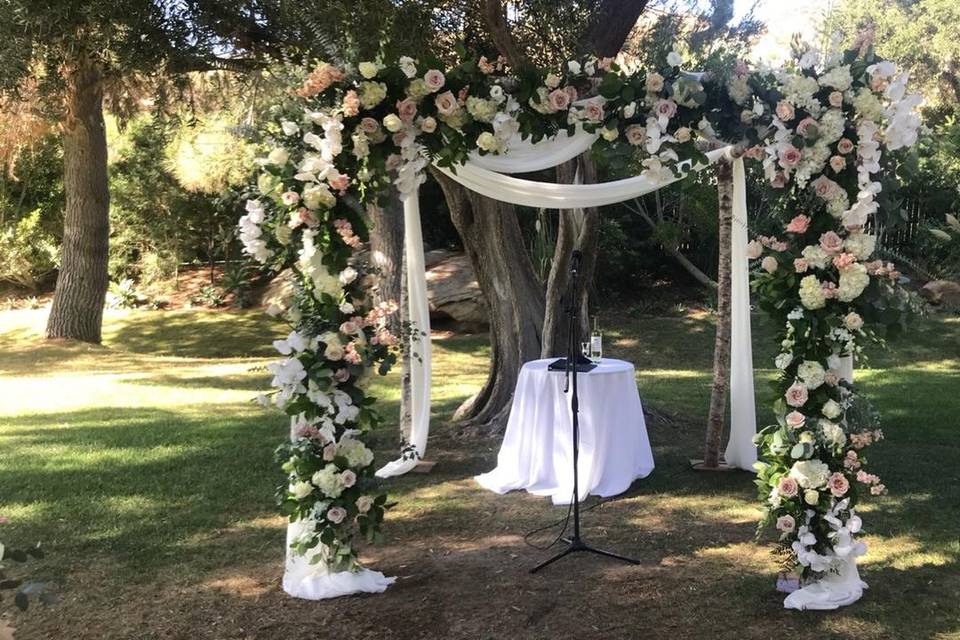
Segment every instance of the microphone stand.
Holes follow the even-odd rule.
[[[529,573],[535,573],[549,565],[572,553],[584,551],[634,564],[639,564],[638,560],[590,546],[583,541],[581,535],[580,505],[578,475],[579,445],[579,406],[578,385],[579,327],[576,295],[578,290],[579,269],[582,253],[578,250],[573,252],[570,271],[570,283],[565,311],[568,317],[568,343],[565,375],[567,379],[564,393],[572,389],[571,402],[573,441],[573,535],[561,540],[568,545],[565,549],[531,569]]]

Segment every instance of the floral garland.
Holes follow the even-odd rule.
[[[800,566],[814,573],[830,569],[858,528],[856,483],[869,485],[874,494],[885,491],[876,477],[866,473],[860,449],[883,435],[867,426],[850,384],[839,378],[839,356],[857,352],[857,338],[876,336],[866,322],[889,322],[874,311],[896,295],[894,267],[870,259],[876,240],[868,231],[881,186],[872,177],[881,171],[882,153],[912,145],[918,135],[917,97],[905,94],[906,77],[892,63],[877,59],[868,45],[825,56],[811,50],[783,69],[750,69],[740,61],[725,73],[700,74],[681,71],[682,56],[673,51],[662,68],[644,72],[628,60],[590,57],[570,62],[561,70],[523,69],[511,74],[500,60],[468,60],[443,72],[438,61],[402,57],[393,65],[364,61],[355,69],[319,63],[287,103],[279,106],[267,131],[275,147],[260,163],[259,192],[239,224],[246,253],[276,268],[293,265],[299,283],[295,298],[283,312],[295,331],[275,346],[287,358],[273,365],[274,404],[298,420],[294,441],[281,452],[289,479],[278,495],[289,517],[315,523],[309,535],[293,544],[301,552],[322,543],[343,568],[357,567],[351,540],[354,523],[370,537],[379,529],[385,497],[367,494],[372,458],[359,433],[379,420],[361,385],[374,366],[383,374],[397,358],[390,348],[397,342],[382,323],[396,305],[369,307],[370,272],[354,256],[366,236],[363,209],[378,206],[391,180],[403,195],[418,188],[429,162],[454,169],[472,153],[504,153],[517,135],[535,141],[579,127],[598,136],[595,147],[604,157],[638,157],[645,172],[658,178],[680,175],[688,162],[704,162],[703,144],[738,143],[748,158],[758,159],[786,217],[785,238],[760,238],[751,245],[751,258],[762,259],[753,284],[764,307],[783,323],[775,424],[757,436],[763,459],[757,474],[766,513],[762,524],[775,523]]]

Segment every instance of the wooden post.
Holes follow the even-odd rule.
[[[714,356],[713,379],[703,461],[690,461],[696,470],[724,470],[732,468],[720,462],[720,450],[729,384],[731,329],[731,237],[733,194],[732,162],[726,158],[717,163],[718,198],[719,204],[719,241],[717,308],[717,325]]]

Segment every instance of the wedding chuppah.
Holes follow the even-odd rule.
[[[357,544],[379,536],[388,502],[374,476],[373,455],[363,442],[364,433],[381,422],[365,382],[374,372],[385,373],[396,360],[400,340],[411,358],[413,430],[400,458],[378,469],[382,478],[407,472],[427,450],[431,362],[417,190],[429,165],[483,195],[533,207],[577,209],[640,196],[717,162],[734,163],[732,431],[726,461],[756,471],[764,525],[776,527],[781,547],[803,575],[805,585],[786,599],[785,607],[830,608],[854,602],[863,593],[855,562],[867,549],[857,538],[862,522],[856,511],[861,494],[883,494],[881,479],[867,471],[863,448],[882,438],[852,383],[842,375],[843,363],[886,322],[882,300],[896,295],[895,268],[876,259],[871,217],[877,211],[884,173],[896,164],[896,152],[916,142],[918,97],[906,93],[907,76],[863,43],[848,51],[808,52],[782,69],[751,69],[741,61],[716,74],[683,72],[681,55],[673,51],[658,69],[643,70],[629,61],[586,57],[555,70],[531,69],[515,75],[500,62],[469,60],[445,71],[407,57],[344,69],[321,63],[306,76],[294,99],[277,107],[272,150],[259,164],[258,195],[250,200],[239,227],[246,252],[265,265],[295,268],[296,294],[280,312],[291,325],[289,337],[274,344],[284,358],[270,366],[275,392],[264,400],[291,416],[291,439],[281,454],[287,481],[279,492],[280,510],[290,518],[286,588],[293,595],[315,599],[386,588],[390,579],[359,565]],[[375,273],[355,258],[367,235],[363,207],[377,207],[393,182],[404,202],[411,331],[397,337],[386,326],[397,304],[371,295]],[[773,317],[779,349],[773,421],[756,434],[749,324],[748,258],[754,260],[752,283],[758,306]],[[552,185],[503,175],[551,167],[588,151],[598,156],[630,156],[636,175],[593,185]],[[756,161],[778,221],[778,232],[748,241],[744,158]],[[628,475],[643,473],[636,458]]]

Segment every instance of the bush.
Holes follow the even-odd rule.
[[[58,265],[58,244],[55,238],[46,232],[41,225],[41,209],[35,209],[23,218],[0,230],[0,280],[34,291],[51,275]]]

